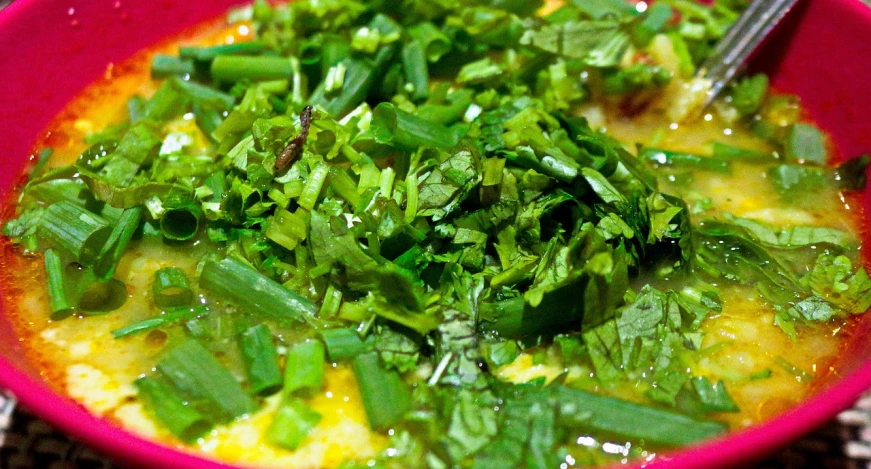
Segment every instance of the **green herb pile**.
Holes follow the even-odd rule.
[[[635,155],[572,112],[590,99],[643,105],[675,81],[687,80],[738,14],[742,1],[719,1],[708,7],[684,0],[659,0],[643,13],[619,0],[575,0],[542,18],[535,15],[542,2],[513,0],[318,0],[273,7],[262,1],[231,16],[254,21],[255,41],[211,47],[182,47],[178,56],[155,56],[152,71],[162,83],[154,96],[129,101],[129,120],[88,137],[90,146],[72,166],[46,170],[51,152],[44,152],[22,193],[17,217],[3,231],[27,252],[44,254],[52,319],[110,313],[125,304],[128,292],[114,271],[124,253],[150,237],[174,247],[205,243],[215,247],[193,273],[172,267],[153,272],[153,317],[115,331],[116,341],[154,329],[175,331],[154,372],[135,381],[140,400],[163,427],[182,440],[192,441],[214,427],[258,410],[266,396],[281,392],[281,405],[266,436],[273,445],[295,450],[322,418],[306,401],[323,388],[326,362],[348,362],[354,370],[370,425],[380,433],[391,429],[391,450],[378,461],[384,467],[553,468],[571,459],[577,465],[602,462],[607,455],[575,445],[578,435],[630,443],[625,454],[637,454],[639,443],[657,448],[690,444],[727,430],[706,414],[738,411],[724,384],[694,375],[689,366],[701,343],[700,323],[723,308],[714,284],[751,284],[777,311],[777,323],[792,335],[805,324],[863,312],[871,305],[871,279],[857,264],[854,238],[836,229],[801,227],[782,230],[729,216],[694,224],[684,200],[659,191],[657,176],[684,170],[729,172],[735,160],[765,163],[782,193],[834,182],[852,190],[863,186],[865,159],[828,169],[822,133],[788,115],[792,101],[770,96],[763,76],[740,80],[717,109],[739,125],[751,125],[780,150],[773,157],[720,145],[710,157],[643,148]],[[515,385],[495,378],[494,371],[523,352],[582,372]],[[658,65],[642,52],[658,37],[666,39],[680,60],[678,72]],[[197,135],[169,130],[169,124],[195,119]],[[631,402],[606,395],[619,388],[636,390]]]

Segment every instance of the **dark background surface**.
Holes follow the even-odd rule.
[[[46,423],[19,408],[14,408],[12,400],[0,393],[0,469],[122,469],[106,458],[56,430]],[[828,424],[761,463],[748,467],[758,469],[871,469],[871,395]]]

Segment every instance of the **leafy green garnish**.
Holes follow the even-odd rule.
[[[129,119],[88,137],[89,147],[74,165],[47,171],[41,158],[23,192],[17,216],[2,231],[28,251],[45,253],[54,319],[114,311],[128,295],[114,268],[139,243],[158,243],[170,250],[210,249],[196,267],[159,269],[148,305],[164,308],[115,331],[116,339],[159,328],[172,344],[154,372],[136,382],[141,398],[155,419],[183,441],[259,409],[264,396],[283,391],[265,441],[291,451],[301,447],[323,417],[306,401],[323,389],[331,362],[351,363],[370,427],[391,434],[392,451],[377,459],[387,467],[556,467],[578,448],[577,435],[655,449],[690,444],[721,434],[727,426],[704,415],[739,410],[727,390],[739,378],[696,375],[705,319],[724,310],[717,288],[735,284],[758,293],[775,313],[775,323],[795,338],[805,326],[864,312],[871,304],[871,280],[857,259],[854,235],[828,226],[777,227],[725,214],[702,194],[684,200],[659,187],[711,172],[726,178],[745,164],[761,165],[785,200],[826,187],[861,189],[867,157],[827,169],[825,138],[814,126],[797,122],[794,101],[769,97],[767,79],[759,74],[734,84],[724,112],[739,125],[752,124],[773,146],[765,153],[713,142],[711,157],[645,146],[634,154],[578,114],[581,106],[594,104],[638,112],[685,83],[740,12],[740,2],[656,2],[646,11],[621,0],[571,1],[543,19],[535,15],[541,1],[496,0],[391,2],[323,0],[274,5],[258,0],[250,10],[256,41],[209,47],[183,47],[179,57],[158,56],[151,67],[155,77],[166,77],[151,98],[135,97],[128,104]],[[526,360],[566,372],[518,384],[505,378]],[[591,462],[606,462],[605,453],[583,448]]]

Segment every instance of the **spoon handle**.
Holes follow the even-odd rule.
[[[711,87],[705,105],[709,105],[731,81],[751,54],[799,0],[754,0],[720,41],[704,64],[699,69],[697,77],[705,78],[711,81]]]

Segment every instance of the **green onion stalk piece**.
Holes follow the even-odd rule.
[[[112,331],[113,337],[118,339],[139,333],[149,331],[174,324],[180,322],[193,319],[204,315],[208,312],[205,307],[200,304],[192,308],[181,308],[173,309],[157,317],[146,319]]]
[[[64,267],[60,256],[52,249],[47,249],[44,254],[44,259],[47,277],[48,289],[52,320],[60,320],[70,316],[75,311],[75,307],[68,301]]]
[[[260,273],[241,261],[230,257],[219,262],[210,261],[205,263],[200,278],[200,285],[203,289],[225,298],[234,306],[263,318],[282,320],[298,320],[305,316],[315,316],[318,310],[317,306],[310,301]]]
[[[190,60],[185,60],[174,56],[170,56],[161,54],[156,54],[152,60],[151,67],[151,75],[153,79],[162,79],[171,76],[186,76],[193,75],[196,71],[194,62]]]
[[[152,289],[153,298],[156,305],[162,308],[174,308],[188,306],[193,302],[194,294],[189,284],[187,276],[181,269],[174,267],[167,267],[155,271]]]
[[[404,150],[414,150],[420,147],[450,148],[456,145],[459,139],[456,133],[449,128],[443,125],[427,121],[415,115],[399,109],[388,103],[381,103],[374,109],[371,128],[377,142],[391,145]]]
[[[186,241],[191,239],[198,233],[200,220],[202,216],[202,209],[195,201],[178,198],[164,204],[165,211],[160,218],[160,230],[164,237],[170,240],[177,241]]]
[[[307,406],[303,401],[297,398],[289,398],[282,402],[271,425],[267,431],[266,437],[269,442],[276,446],[291,450],[295,450],[302,444],[322,418],[321,414]]]
[[[409,28],[408,32],[415,42],[420,44],[429,62],[435,62],[450,51],[452,46],[449,38],[431,22],[423,22]]]
[[[180,47],[179,52],[179,57],[183,59],[188,59],[203,62],[211,61],[219,56],[228,55],[253,55],[258,54],[266,50],[266,46],[263,42],[257,41],[250,41],[231,44],[225,44],[207,47]]]
[[[310,396],[321,389],[323,385],[325,362],[325,347],[320,341],[310,340],[295,346],[288,352],[284,380],[284,393],[305,396]]]
[[[374,352],[368,352],[357,356],[352,362],[353,370],[359,386],[364,407],[371,427],[377,430],[382,430],[399,421],[411,409],[411,394],[399,374],[393,370],[386,370],[380,365],[378,354]]]
[[[247,395],[239,382],[205,347],[195,340],[189,339],[168,352],[158,364],[156,368],[186,400],[197,403],[197,408],[212,422],[227,422],[252,412],[257,408],[254,401]]]
[[[374,60],[351,58],[344,59],[341,64],[344,68],[344,79],[340,89],[331,93],[326,88],[326,80],[322,82],[312,95],[310,101],[312,105],[321,107],[334,117],[341,117],[352,111],[364,101],[382,74],[384,69],[397,52],[395,47],[388,46],[381,48],[376,55]]]
[[[135,233],[139,227],[142,219],[143,210],[140,206],[123,211],[120,218],[111,233],[108,239],[100,252],[98,260],[94,267],[95,273],[103,279],[107,279],[113,276],[118,263],[125,252]]]
[[[255,81],[285,79],[293,75],[293,68],[290,60],[286,57],[256,56],[219,55],[214,58],[211,65],[212,78],[219,82],[237,82],[244,79]]]
[[[730,162],[719,158],[701,156],[685,153],[669,151],[652,148],[644,148],[639,153],[639,158],[649,162],[661,165],[695,169],[723,173],[729,173],[731,170]]]
[[[351,359],[367,350],[367,346],[354,328],[346,328],[344,329],[328,329],[320,332],[319,335],[325,345],[327,354],[330,360],[334,362],[338,362]]]
[[[403,69],[409,83],[413,87],[412,99],[416,101],[425,100],[428,96],[428,88],[429,74],[427,61],[424,46],[419,42],[415,40],[407,43],[403,48],[402,53],[402,59]]]
[[[140,400],[145,408],[174,435],[183,441],[190,442],[202,436],[212,428],[212,423],[193,407],[185,403],[170,386],[150,377],[141,377],[134,382]]]
[[[562,413],[579,415],[586,414],[584,425],[591,428],[632,438],[674,446],[687,445],[722,434],[728,428],[725,424],[716,421],[698,419],[679,413],[574,389],[561,387],[556,394]]]
[[[49,206],[42,218],[40,232],[50,244],[70,254],[76,261],[85,266],[93,265],[97,260],[100,252],[111,234],[112,229],[103,218],[84,208],[65,201],[61,201]]]
[[[249,384],[253,393],[262,396],[271,395],[281,389],[283,382],[283,377],[278,365],[278,352],[271,332],[264,323],[245,330],[240,337],[240,348],[245,366]]]

